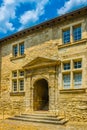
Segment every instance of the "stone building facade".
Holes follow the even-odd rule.
[[[24,30],[12,35],[2,39],[0,39],[0,90],[1,94],[0,105],[5,107],[4,108],[8,114],[12,112],[17,113],[21,112],[21,113],[38,111],[48,111],[48,113],[58,114],[58,112],[62,113],[63,112],[65,113],[67,118],[71,120],[82,121],[87,121],[87,7],[80,9],[56,18],[45,22],[30,28]]]

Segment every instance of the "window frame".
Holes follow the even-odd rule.
[[[19,55],[22,55],[20,56],[24,55],[25,51],[25,49],[24,42],[23,42],[19,44]],[[22,46],[23,44],[23,48],[21,48]],[[23,52],[22,53],[22,51],[23,51]]]
[[[71,77],[70,73],[66,73],[68,74],[63,74],[63,89],[70,89],[71,85]],[[68,78],[70,79],[68,81],[70,82],[64,82],[64,76],[70,76]],[[64,87],[67,86],[69,87]],[[66,81],[67,81],[67,80],[66,79]]]
[[[18,91],[18,87],[16,86],[16,91],[14,91],[15,87],[14,88],[14,83],[16,80],[16,84],[17,86],[17,79],[13,79],[12,82],[12,90],[13,92],[17,92]]]
[[[19,90],[20,92],[24,92],[24,85],[24,79],[19,79]],[[20,81],[23,81],[23,84],[21,84],[20,83]],[[21,87],[23,88],[21,91]],[[22,85],[23,85],[22,87],[21,85]]]
[[[77,72],[74,72],[73,75],[74,78],[73,78],[73,81],[74,81],[74,87],[75,89],[82,88],[82,72],[79,72],[77,73]],[[77,81],[75,81],[75,75],[79,78],[79,74],[81,74],[81,81],[78,82],[79,79],[78,80],[76,79]],[[80,87],[76,87],[80,85]],[[76,86],[76,85],[78,85]]]
[[[76,89],[74,86],[74,73],[81,73],[82,75],[82,83],[83,85],[83,72],[82,74],[83,70],[83,57],[77,57],[79,58],[75,58],[64,60],[61,62],[61,74],[62,84],[60,83],[62,85],[61,88],[62,89],[66,90],[66,86],[65,88],[64,85],[64,81],[63,77],[64,79],[63,75],[71,74],[70,75],[70,87],[71,88],[67,87],[69,89]],[[81,62],[81,68],[76,68],[75,70],[74,66],[74,62]],[[64,66],[63,65],[67,63],[70,63],[70,69],[64,70]],[[82,85],[81,86],[82,89]],[[67,82],[67,84],[68,84],[68,83]]]
[[[71,65],[70,62],[65,62],[67,63],[63,63],[63,70],[66,71],[71,69]],[[70,66],[67,66],[68,65]]]
[[[13,44],[12,47],[12,56],[16,58],[21,56],[25,55],[25,43],[23,42],[21,42],[17,44]],[[14,52],[14,49],[15,45],[17,48],[17,54],[15,56]],[[23,53],[21,53],[20,48],[22,44],[23,46]],[[22,48],[21,47],[21,49],[22,49]]]
[[[67,44],[71,43],[70,42],[70,26],[69,28],[63,29],[62,32],[62,40],[64,45]],[[69,34],[68,32],[69,30]]]
[[[82,67],[82,60],[78,60],[76,61],[77,60],[73,61],[73,68],[76,69],[81,69]],[[81,62],[81,64],[78,63]],[[76,66],[75,64],[76,62]]]
[[[12,76],[11,80],[12,90],[12,92],[16,93],[15,92],[24,92],[25,91],[25,74],[24,70],[16,70],[12,71],[12,75],[11,78]],[[19,82],[21,81],[22,79],[24,83],[23,89],[24,88],[22,91],[21,91]],[[13,82],[16,81],[17,83],[17,91],[14,91],[14,89]],[[20,76],[20,71],[24,72],[24,75],[22,76]],[[13,75],[16,71],[17,75],[15,78]]]
[[[78,41],[82,39],[82,27],[81,24],[75,25],[75,26],[73,26],[73,40],[75,42]],[[79,30],[80,29],[80,30]],[[80,31],[80,32],[79,32]]]
[[[19,56],[18,55],[18,48],[17,44],[16,44],[12,46],[12,55],[15,57]],[[16,52],[17,51],[15,55],[15,48],[14,50],[15,46],[17,48]]]

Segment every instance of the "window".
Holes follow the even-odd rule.
[[[24,71],[19,71],[19,75],[22,76],[24,76]]]
[[[15,77],[17,77],[17,72],[15,70],[13,73],[12,71],[12,76]]]
[[[69,89],[70,87],[70,74],[64,74],[63,77],[63,84],[65,89]]]
[[[12,74],[12,91],[15,92],[21,92],[22,91],[23,93],[24,89],[24,71],[23,70],[19,71],[21,70],[17,71],[13,71]]]
[[[70,68],[70,63],[65,63],[63,64],[64,70],[69,70]]]
[[[21,56],[24,55],[24,51],[25,47],[24,49],[24,43],[18,43],[20,44],[13,45],[12,49],[13,47],[13,57]]]
[[[17,90],[17,80],[13,80],[12,85],[13,91],[16,92]]]
[[[63,31],[63,43],[66,44],[70,42],[70,29]]]
[[[77,58],[79,59],[71,59],[73,60],[69,59],[68,61],[68,58],[66,62],[66,60],[62,62],[61,68],[62,70],[62,81],[63,87],[61,88],[68,89],[81,88],[82,86],[82,58]]]
[[[81,24],[80,26],[74,27],[73,30],[73,37],[74,41],[80,40],[81,38]]]
[[[15,56],[15,58],[18,54],[18,48],[16,44],[14,47],[13,45],[13,56]]]
[[[78,61],[74,62],[74,67],[75,69],[83,67],[82,66],[82,62],[81,61]]]
[[[19,45],[20,55],[23,55],[24,53],[24,43],[23,43]]]
[[[23,79],[19,81],[19,85],[20,91],[24,91],[24,80]]]
[[[77,88],[81,88],[82,82],[82,73],[75,73],[74,76],[74,87]]]

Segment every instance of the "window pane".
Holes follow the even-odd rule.
[[[70,30],[65,30],[67,31],[63,31],[63,40],[64,44],[66,44],[70,42]]]
[[[82,82],[82,73],[77,73],[75,74],[74,75],[74,87],[77,88],[81,88]]]
[[[13,91],[17,91],[17,80],[16,80],[12,82],[13,90]]]
[[[74,28],[73,31],[73,35],[74,41],[80,40],[81,38],[81,26]]]
[[[13,56],[15,56],[16,57],[18,53],[18,49],[17,45],[15,46],[13,46]]]
[[[17,77],[17,72],[15,71],[16,72],[12,72],[12,76],[15,77]]]
[[[20,55],[23,55],[24,53],[24,43],[19,45],[20,49]]]
[[[24,80],[21,80],[19,81],[20,91],[24,91]]]
[[[24,71],[20,71],[20,76],[24,76]]]
[[[82,62],[80,61],[76,61],[78,62],[74,62],[74,67],[75,69],[83,67],[82,66]]]
[[[65,89],[69,89],[70,87],[70,74],[65,74],[67,75],[63,75],[63,81],[64,87]]]
[[[70,63],[64,63],[64,70],[69,70],[70,68]]]

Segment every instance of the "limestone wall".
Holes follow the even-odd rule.
[[[65,114],[66,118],[67,118],[71,121],[83,121],[87,122],[87,93],[66,93],[64,94],[63,92],[61,95],[60,93],[59,102],[59,110],[61,113],[65,112]]]
[[[76,58],[81,57],[83,58],[83,80],[84,82],[83,87],[86,87],[87,83],[87,57],[87,42],[85,41],[79,44],[80,43],[70,46],[62,47],[62,34],[61,30],[66,27],[71,26],[70,27],[81,22],[82,22],[82,39],[87,38],[87,18],[78,18],[68,21],[64,21],[66,22],[59,24],[61,25],[56,25],[49,28],[47,28],[38,32],[34,32],[33,34],[29,35],[26,36],[20,39],[20,38],[13,41],[10,41],[6,43],[3,43],[0,49],[0,75],[1,81],[0,79],[1,85],[1,96],[2,98],[0,104],[4,104],[6,110],[12,110],[13,114],[15,112],[19,113],[21,108],[21,112],[25,111],[26,109],[26,105],[28,109],[29,105],[29,100],[31,100],[30,95],[31,97],[30,92],[29,88],[31,87],[31,79],[32,75],[30,78],[25,79],[25,95],[22,95],[10,96],[11,88],[11,73],[13,70],[17,70],[22,69],[22,67],[37,57],[42,57],[55,59],[60,58],[61,61],[64,60]],[[51,102],[52,106],[51,104],[52,109],[54,109],[58,107],[62,110],[64,109],[66,112],[67,117],[71,119],[69,120],[74,120],[76,115],[76,120],[87,120],[86,117],[86,108],[83,106],[86,106],[86,100],[85,102],[86,97],[86,93],[84,94],[60,94],[60,96],[57,92],[62,86],[61,81],[62,83],[61,74],[61,66],[58,66],[59,69],[56,70],[56,74],[55,72],[54,75],[48,74],[49,66],[48,68],[43,70],[39,75],[45,76],[49,78],[49,83],[51,87],[50,96],[51,97],[53,98]],[[17,59],[11,60],[12,54],[12,45],[23,42],[24,40],[25,48],[25,56],[26,57]],[[54,82],[53,78],[55,78],[55,82],[56,86],[54,86]],[[36,75],[33,79],[37,77]],[[54,105],[53,107],[54,103],[55,101],[55,107]],[[27,97],[27,102],[26,99],[26,95]],[[55,96],[54,94],[53,92],[55,92]],[[26,93],[27,90],[27,95]],[[81,114],[81,119],[80,117]]]

